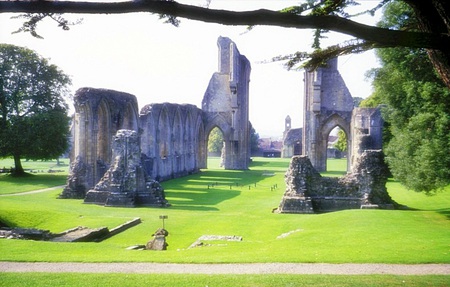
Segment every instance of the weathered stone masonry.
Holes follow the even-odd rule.
[[[326,66],[313,71],[305,71],[304,125],[302,137],[303,151],[304,156],[293,156],[286,177],[286,190],[277,211],[283,213],[305,213],[322,212],[346,209],[366,207],[389,208],[395,206],[388,194],[385,187],[388,174],[382,151],[382,127],[383,123],[379,108],[355,108],[352,97],[337,69],[337,59],[331,59]],[[348,174],[340,178],[334,178],[322,177],[318,172],[326,170],[328,138],[331,131],[338,126],[347,134],[348,162]]]
[[[383,153],[379,150],[365,150],[355,163],[353,172],[339,178],[326,177],[322,177],[318,171],[313,167],[308,157],[304,156],[294,156],[291,161],[289,168],[285,175],[286,189],[277,211],[280,213],[307,213],[326,212],[347,209],[359,209],[365,207],[391,209],[397,205],[391,198],[387,192],[385,185],[388,177],[388,169],[384,162],[384,158]]]
[[[83,88],[78,90],[74,98],[75,113],[73,127],[73,145],[70,174],[61,198],[85,198],[85,202],[114,206],[154,205],[161,206],[167,205],[160,187],[151,180],[161,181],[197,172],[206,167],[208,135],[215,126],[223,132],[225,145],[224,162],[224,169],[247,169],[249,160],[249,90],[250,62],[240,54],[234,43],[228,38],[218,37],[219,55],[219,69],[212,77],[204,96],[201,110],[194,105],[165,103],[145,105],[139,113],[136,96],[130,94],[104,89]],[[138,146],[121,145],[117,142],[132,143],[138,140]],[[119,180],[119,176],[126,177],[125,181]],[[112,148],[116,141],[116,149]]]
[[[347,142],[349,162],[348,170],[350,171],[364,150],[371,149],[382,149],[382,127],[383,123],[380,112],[378,108],[355,108],[352,97],[344,81],[337,68],[338,59],[336,58],[329,61],[326,67],[319,68],[314,71],[306,71],[304,76],[305,78],[303,134],[302,142],[303,146],[303,153],[309,157],[313,166],[319,171],[326,171],[327,149],[328,137],[331,131],[337,126],[341,128],[347,136]]]

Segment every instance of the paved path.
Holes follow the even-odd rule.
[[[59,272],[80,273],[129,273],[152,274],[305,274],[358,275],[379,274],[402,275],[450,275],[450,264],[419,264],[411,265],[389,264],[324,264],[282,263],[262,263],[240,264],[192,264],[148,263],[48,263],[0,262],[0,272],[48,272],[55,273]]]
[[[58,189],[63,188],[66,186],[64,185],[59,185],[61,186],[56,186],[49,188],[44,189],[36,190],[25,192],[16,193],[6,194],[1,194],[0,196],[18,196],[30,194],[39,193],[48,191]]]

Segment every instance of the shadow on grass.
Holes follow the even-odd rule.
[[[438,209],[440,210],[436,210],[436,212],[443,215],[447,217],[448,220],[450,220],[450,209]]]
[[[240,195],[242,190],[247,190],[256,185],[262,180],[266,178],[261,170],[254,171],[250,170],[245,171],[229,170],[202,170],[202,172],[179,179],[170,180],[162,183],[164,187],[167,199],[173,209],[196,210],[201,210],[210,211],[219,210],[216,206],[222,202],[231,199]]]
[[[240,191],[235,189],[217,188],[209,188],[203,185],[202,187],[196,188],[182,187],[178,187],[174,191],[166,190],[166,198],[172,206],[173,209],[193,210],[216,211],[220,209],[213,207],[224,201],[229,200],[237,196],[241,193]]]

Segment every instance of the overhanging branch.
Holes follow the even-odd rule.
[[[141,12],[147,12],[168,15],[211,23],[217,23],[227,25],[264,25],[303,29],[319,29],[330,30],[350,35],[370,42],[377,43],[378,46],[389,47],[401,46],[415,48],[423,48],[443,50],[450,46],[450,36],[445,34],[439,34],[399,31],[380,28],[362,24],[338,16],[303,16],[264,9],[244,12],[239,12],[224,10],[217,10],[189,5],[180,4],[176,2],[151,0],[134,1],[110,3],[98,2],[54,1],[0,1],[0,13],[63,13],[86,14],[119,14]]]

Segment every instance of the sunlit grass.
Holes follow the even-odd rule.
[[[339,275],[288,275],[284,274],[246,275],[206,275],[184,274],[103,274],[45,273],[2,273],[2,286],[40,287],[55,286],[121,286],[125,287],[134,286],[146,286],[161,287],[168,286],[172,287],[181,286],[222,286],[261,287],[288,286],[341,287],[370,287],[374,286],[383,287],[391,287],[400,286],[417,287],[421,286],[434,287],[448,286],[449,276],[410,276],[376,275],[349,276]]]
[[[65,184],[67,177],[69,165],[69,159],[62,159],[59,164],[55,161],[22,161],[23,168],[25,169],[28,174],[19,178],[11,176],[10,174],[4,173],[0,173],[0,195],[5,194],[18,193],[48,188]],[[0,169],[6,168],[8,169],[14,166],[14,160],[9,158],[7,159],[0,159]]]
[[[18,196],[0,196],[0,220],[13,226],[40,228],[58,232],[81,225],[93,228],[104,226],[111,228],[138,216],[143,223],[100,243],[58,243],[0,239],[0,260],[15,261],[147,262],[197,263],[266,262],[321,262],[342,263],[346,262],[365,263],[446,263],[450,262],[448,239],[450,235],[449,221],[450,193],[448,189],[432,197],[406,190],[395,181],[388,182],[388,190],[396,202],[409,206],[410,210],[353,210],[313,215],[275,214],[271,211],[277,207],[284,192],[284,176],[290,159],[255,158],[249,171],[234,171],[211,168],[194,175],[161,183],[166,191],[166,197],[173,207],[167,208],[114,208],[83,204],[83,200],[70,200],[56,199],[61,190]],[[147,243],[154,231],[163,224],[159,218],[162,214],[167,215],[166,228],[169,232],[167,251],[159,252],[125,250],[129,246]],[[209,246],[188,249],[201,235],[235,235],[244,237],[242,242],[214,242]],[[277,238],[286,232],[289,236]]]

